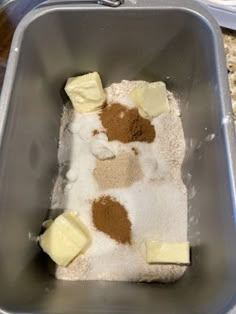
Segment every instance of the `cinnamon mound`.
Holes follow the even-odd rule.
[[[117,201],[109,196],[103,196],[93,202],[92,207],[92,212],[93,222],[96,228],[101,231],[109,235],[113,239],[120,243],[125,244],[131,244],[131,223],[128,216],[126,209]]]
[[[140,116],[136,108],[129,109],[122,105],[117,103],[105,106],[105,108],[101,111],[100,116],[103,126],[106,130],[109,141],[117,140],[123,143],[127,143],[135,141],[145,142],[150,143],[154,141],[155,137],[155,131],[153,126],[150,121]]]

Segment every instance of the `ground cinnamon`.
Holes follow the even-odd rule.
[[[131,148],[131,150],[135,153],[133,154],[138,155],[139,153],[138,149],[134,147]]]
[[[99,134],[99,131],[96,129],[94,129],[92,133],[94,137],[95,136]]]
[[[123,244],[131,244],[131,223],[128,216],[126,209],[117,201],[109,196],[103,196],[98,199],[94,200],[92,207],[92,214],[93,222],[96,228],[101,231],[109,235],[113,239]]]
[[[106,130],[109,141],[116,140],[125,143],[136,141],[151,143],[155,138],[155,132],[154,127],[148,119],[145,119],[139,115],[138,110],[135,108],[130,109],[120,104],[116,103],[111,105],[104,107],[100,114],[100,116],[103,126]]]

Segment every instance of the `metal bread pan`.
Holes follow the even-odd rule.
[[[125,4],[115,8],[75,1],[47,4],[32,11],[23,19],[16,31],[12,45],[1,99],[0,116],[0,303],[1,313],[42,313],[47,314],[124,313],[213,314],[225,313],[235,303],[236,289],[235,170],[236,155],[234,130],[223,47],[220,30],[213,18],[198,4],[182,0],[170,0],[162,1],[140,0],[135,3],[127,0]],[[58,281],[48,273],[47,260],[34,239],[40,232],[42,223],[48,212],[52,187],[58,169],[57,154],[60,120],[65,99],[63,88],[67,77],[98,70],[105,85],[125,79],[162,80],[166,82],[168,89],[174,92],[179,102],[187,148],[185,161],[182,168],[183,178],[188,188],[189,228],[189,240],[191,244],[192,264],[182,278],[174,284],[111,282],[72,282]]]

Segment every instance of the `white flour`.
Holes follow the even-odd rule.
[[[139,142],[125,144],[115,141],[109,143],[104,133],[94,135],[93,130],[103,131],[103,127],[97,113],[83,114],[77,113],[71,114],[69,110],[65,109],[62,120],[58,157],[60,165],[59,175],[55,184],[52,199],[52,209],[62,209],[78,211],[82,220],[91,232],[93,241],[91,246],[84,255],[79,256],[68,268],[58,267],[55,274],[58,279],[77,280],[111,280],[134,281],[147,281],[156,280],[164,282],[168,282],[176,280],[182,276],[187,267],[176,265],[150,265],[145,262],[144,253],[144,241],[148,239],[158,239],[162,241],[187,241],[187,192],[181,178],[181,166],[185,151],[185,142],[178,107],[173,95],[168,93],[171,111],[160,115],[152,121],[156,132],[156,137],[154,142],[150,144]],[[96,158],[92,153],[95,140],[105,142],[108,150],[116,155],[121,152],[131,152],[133,147],[137,149],[140,163],[144,177],[129,187],[104,190],[100,189],[93,176],[93,172],[96,162]],[[92,201],[102,195],[109,195],[115,197],[127,210],[132,226],[132,245],[122,245],[111,239],[108,235],[96,230],[92,222],[91,205]],[[118,84],[113,84],[106,89],[109,103],[116,102],[132,107],[132,101],[126,96],[136,86],[145,84],[145,82],[122,81]]]

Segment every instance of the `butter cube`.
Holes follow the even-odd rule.
[[[151,119],[158,116],[159,115],[164,112],[169,112],[170,109],[167,94],[166,86],[164,82],[153,82],[155,83],[150,83],[145,86],[135,88],[131,93],[131,95],[130,95],[132,99],[136,104],[139,110],[139,114],[143,117],[146,118]]]
[[[145,84],[145,86],[139,87],[134,88],[131,92],[130,95],[132,99],[136,104],[139,107],[141,107],[143,102],[144,94],[144,92],[149,84],[147,84],[149,83]]]
[[[161,242],[153,240],[149,240],[145,242],[146,250],[146,261],[151,264],[153,263],[168,264],[182,264],[186,265],[190,264],[190,253],[189,242],[175,243],[169,243]]]
[[[72,261],[79,253],[83,252],[90,242],[90,238],[88,232],[86,228],[80,220],[76,213],[72,212],[65,212],[56,218],[53,222],[43,234],[39,237],[39,241],[40,245],[44,252],[48,254],[55,263],[61,266],[68,266]]]
[[[85,75],[69,78],[66,83],[65,90],[70,99],[75,110],[82,113],[96,111],[102,106],[106,99],[106,95],[103,89],[102,83],[99,75],[96,71]]]

